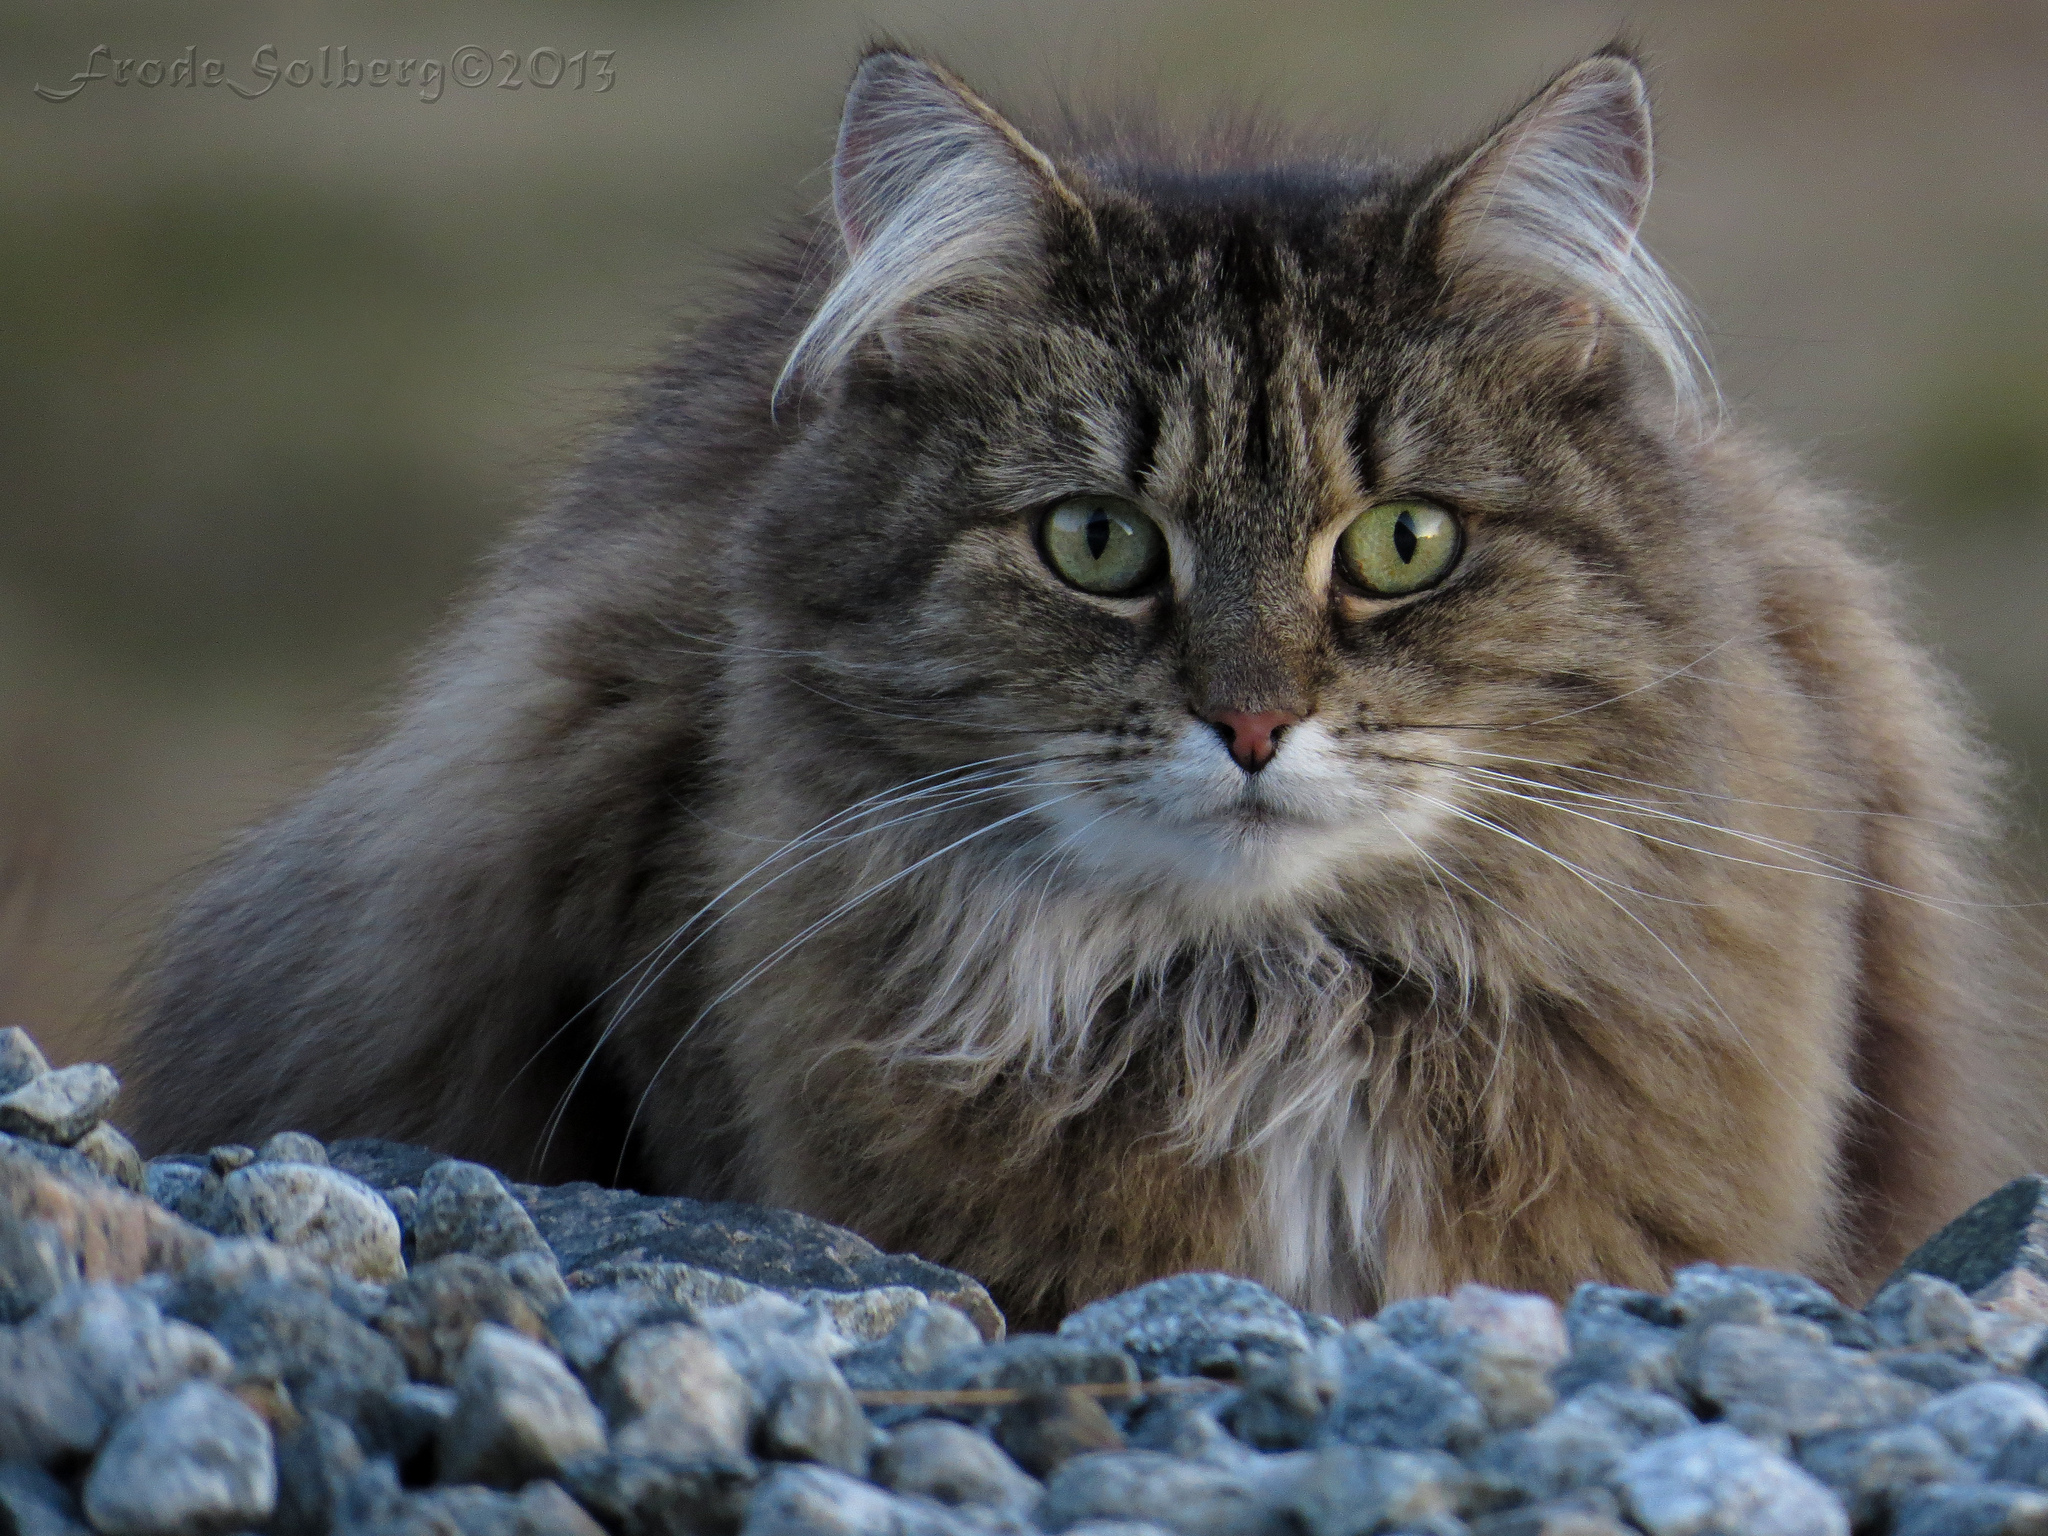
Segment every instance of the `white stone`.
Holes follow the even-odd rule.
[[[403,1277],[400,1226],[389,1206],[368,1186],[339,1170],[300,1163],[258,1162],[231,1172],[221,1185],[216,1226],[222,1235],[261,1237],[319,1264],[367,1281],[390,1281]]]
[[[1627,1512],[1650,1536],[1850,1536],[1847,1513],[1833,1493],[1794,1464],[1727,1426],[1716,1425],[1654,1441],[1626,1459],[1616,1478]]]

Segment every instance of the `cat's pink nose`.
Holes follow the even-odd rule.
[[[1251,713],[1224,709],[1206,717],[1221,737],[1234,759],[1246,772],[1255,773],[1264,768],[1274,755],[1281,731],[1300,722],[1300,715],[1280,710]]]

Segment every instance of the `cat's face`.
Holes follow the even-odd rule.
[[[988,760],[991,774],[1029,768],[1004,810],[1025,809],[1037,857],[1130,885],[1179,891],[1221,910],[1288,901],[1438,850],[1475,830],[1459,767],[1468,749],[1626,765],[1658,732],[1618,701],[1696,653],[1707,568],[1672,475],[1640,352],[1553,288],[1478,283],[1451,297],[1445,270],[1403,248],[1433,179],[1322,178],[1281,193],[1226,174],[1164,178],[1099,171],[1084,184],[1090,221],[1038,215],[1038,248],[1014,284],[900,316],[846,359],[837,396],[761,526],[785,647],[815,653],[818,691],[847,712],[841,724],[915,776]]]

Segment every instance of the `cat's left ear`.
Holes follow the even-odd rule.
[[[841,273],[793,349],[777,391],[793,376],[821,377],[839,368],[866,336],[887,329],[921,301],[946,291],[969,301],[978,286],[986,298],[1026,280],[1044,246],[1046,216],[1063,215],[1087,224],[1091,217],[1049,159],[990,106],[950,73],[923,59],[885,47],[865,57],[848,91],[833,166],[833,212],[845,259]]]
[[[1632,59],[1604,52],[1568,69],[1527,103],[1439,183],[1410,223],[1413,236],[1433,239],[1435,264],[1460,291],[1481,294],[1534,287],[1552,294],[1551,338],[1560,356],[1587,362],[1611,325],[1633,335],[1662,366],[1683,395],[1694,392],[1697,358],[1689,307],[1637,238],[1652,186],[1652,123],[1644,80]]]

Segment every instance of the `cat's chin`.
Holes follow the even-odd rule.
[[[1270,764],[1258,775],[1243,774],[1207,727],[1192,726],[1144,777],[1119,785],[1112,805],[1083,794],[1049,809],[1070,867],[1107,884],[1149,891],[1222,910],[1252,910],[1291,905],[1334,892],[1346,879],[1390,864],[1414,862],[1437,817],[1426,798],[1420,800],[1383,764],[1345,752],[1313,720],[1293,728]]]

